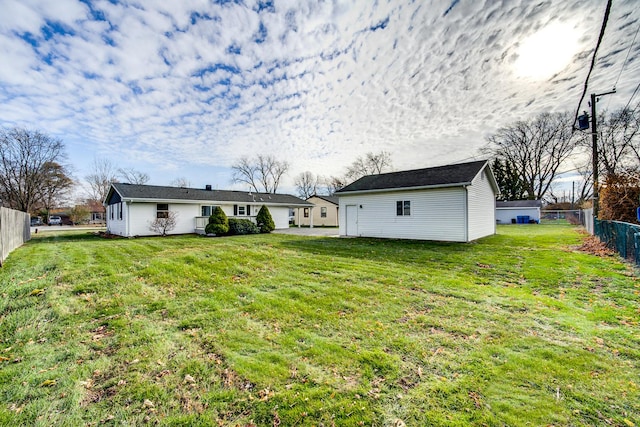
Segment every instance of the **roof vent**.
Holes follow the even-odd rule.
[[[212,190],[212,186],[210,185],[206,185],[205,188],[207,191],[211,191]]]

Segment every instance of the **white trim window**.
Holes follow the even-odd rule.
[[[320,210],[320,217],[322,218],[326,218],[327,216],[327,207],[321,207]]]
[[[402,200],[396,202],[396,215],[399,216],[410,216],[411,212],[411,201],[409,200]]]
[[[157,204],[157,211],[156,218],[160,219],[161,218],[168,218],[169,214],[169,205],[165,203],[161,203]]]

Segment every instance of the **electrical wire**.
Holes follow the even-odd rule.
[[[614,91],[617,87],[617,85],[628,60],[631,51],[634,44],[639,31],[640,31],[640,22],[637,29],[635,33],[632,41],[627,52],[626,56],[619,73],[615,83],[613,87]],[[610,97],[608,102],[606,110],[608,110],[609,105],[611,101]]]
[[[592,59],[589,70],[587,76],[585,80],[583,92],[578,105],[575,116],[572,128],[572,132],[576,131],[575,124],[578,119],[580,108],[585,97],[588,89],[588,84],[590,76],[595,66],[595,63],[597,59],[597,53],[604,36],[605,31],[612,5],[612,0],[608,0],[600,32],[596,46],[593,54]]]
[[[626,110],[629,106],[636,95],[640,89],[640,82],[636,87],[634,91],[626,105],[623,110]],[[637,105],[634,109],[635,112],[635,108],[639,108],[638,107]]]
[[[627,52],[627,54],[624,61],[619,74],[613,87],[616,88],[619,81],[620,77],[627,62],[632,48],[634,44],[639,31],[640,31],[640,22],[636,31],[632,41]]]

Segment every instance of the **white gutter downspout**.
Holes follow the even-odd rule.
[[[466,185],[463,187],[465,191],[464,208],[464,220],[465,224],[464,233],[465,242],[469,242],[469,197],[468,186]]]

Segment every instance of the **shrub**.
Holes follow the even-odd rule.
[[[251,221],[247,219],[230,218],[228,222],[229,224],[229,234],[234,235],[257,234],[260,232],[259,228]]]
[[[263,204],[256,217],[256,222],[259,229],[261,233],[269,233],[275,229],[275,224],[268,208]]]
[[[149,224],[149,230],[164,237],[169,233],[176,227],[177,223],[177,213],[173,211],[168,211],[166,217],[162,218],[157,218]]]
[[[205,228],[205,233],[210,234],[223,235],[228,233],[229,229],[229,221],[226,215],[220,207],[217,205],[212,214],[209,218],[209,222]]]

